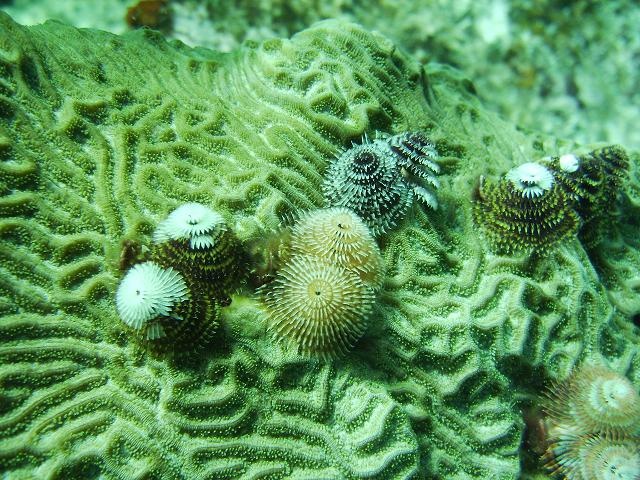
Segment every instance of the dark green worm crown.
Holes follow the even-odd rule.
[[[173,317],[159,317],[157,321],[166,334],[152,341],[145,342],[147,347],[154,353],[161,354],[170,352],[191,354],[204,348],[211,343],[218,326],[219,309],[214,299],[198,286],[188,282],[190,294],[189,300],[178,304],[173,311]]]
[[[474,220],[483,230],[495,250],[501,253],[509,253],[524,249],[542,250],[556,245],[563,240],[577,234],[579,219],[572,207],[572,203],[563,189],[556,182],[538,194],[526,194],[507,178],[503,178],[496,182],[481,178],[473,208]]]
[[[590,247],[596,245],[602,238],[605,225],[612,215],[616,198],[627,174],[629,163],[629,159],[624,149],[615,145],[601,148],[584,155],[578,156],[571,154],[551,158],[549,164],[554,172],[554,177],[575,203],[575,209],[583,222],[578,236],[585,246]]]
[[[134,338],[154,352],[161,353],[173,349],[178,352],[189,346],[190,353],[196,347],[206,344],[217,327],[217,312],[215,303],[198,284],[171,267],[165,268],[150,260],[133,266],[125,275],[119,284],[116,294],[116,308],[121,319],[131,330]]]
[[[158,226],[153,236],[154,244],[151,255],[152,260],[165,267],[172,267],[193,280],[215,297],[227,301],[228,296],[237,288],[246,275],[247,260],[242,245],[220,215],[207,207],[196,203],[187,203],[177,208],[163,221]]]
[[[440,167],[436,162],[438,154],[433,143],[421,132],[406,132],[401,134],[390,137],[388,142],[396,157],[397,164],[405,180],[412,188],[414,194],[424,203],[433,208],[437,208],[437,201],[435,190],[440,186],[436,176],[440,171]]]
[[[415,196],[432,208],[436,208],[437,204],[435,193],[438,183],[434,175],[440,170],[435,161],[437,154],[433,145],[421,134],[412,132],[370,141],[365,137],[364,142],[342,153],[331,165],[326,175],[323,188],[326,200],[330,206],[346,207],[355,212],[371,230],[372,234],[377,237],[396,226],[411,205]]]

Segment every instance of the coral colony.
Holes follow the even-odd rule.
[[[0,312],[0,470],[5,478],[294,479],[491,479],[542,478],[630,480],[640,479],[640,333],[632,321],[639,316],[638,155],[617,146],[556,152],[554,140],[530,137],[487,112],[454,71],[419,64],[386,39],[352,23],[323,21],[290,38],[246,43],[230,55],[168,42],[148,29],[117,36],[94,30],[80,30],[55,22],[24,28],[0,13]],[[524,408],[537,408],[541,437],[538,457],[524,446]],[[515,144],[523,161],[513,162]]]

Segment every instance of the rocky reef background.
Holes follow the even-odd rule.
[[[473,83],[485,104],[523,128],[584,142],[603,141],[640,147],[640,133],[638,128],[640,97],[640,6],[632,0],[619,0],[615,2],[546,0],[492,0],[367,2],[363,1],[273,0],[227,2],[223,0],[172,0],[167,2],[170,18],[164,33],[191,46],[205,46],[220,51],[231,51],[247,38],[258,41],[273,37],[288,37],[321,19],[338,18],[360,23],[368,29],[380,31],[420,61],[450,64],[461,70]],[[92,27],[122,34],[128,27],[124,20],[127,9],[137,2],[129,0],[104,0],[99,2],[34,0],[5,1],[2,8],[21,24],[32,24],[53,18],[81,27]]]

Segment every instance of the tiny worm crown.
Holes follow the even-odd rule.
[[[544,455],[546,467],[554,473],[569,479],[640,479],[640,397],[631,382],[625,377],[603,366],[586,364],[572,373],[567,380],[551,388],[543,408],[547,415],[547,449]]]
[[[562,475],[562,478],[570,480],[637,480],[640,476],[640,449],[636,440],[629,438],[617,438],[598,435],[576,436],[567,434],[551,444],[545,456],[547,468],[555,475]]]
[[[191,350],[207,344],[217,327],[217,308],[214,302],[195,284],[171,267],[163,268],[150,260],[133,266],[125,275],[120,283],[116,292],[116,309],[122,321],[136,332],[136,338],[155,353],[164,353],[170,351],[182,351],[186,345]]]
[[[153,352],[159,353],[171,350],[178,351],[186,344],[191,348],[202,346],[210,339],[217,327],[218,306],[216,302],[228,304],[232,291],[236,288],[245,271],[244,251],[240,243],[224,222],[222,216],[208,207],[197,203],[187,203],[177,208],[159,223],[152,236],[153,243],[150,255],[151,261],[132,266],[123,279],[116,295],[117,309],[124,323],[136,330],[144,329],[143,339]]]
[[[473,210],[475,222],[482,228],[495,249],[507,253],[523,249],[545,250],[576,234],[586,247],[591,247],[598,243],[604,235],[604,228],[607,219],[611,218],[616,198],[624,180],[628,167],[628,157],[625,151],[617,146],[608,146],[580,156],[571,153],[544,159],[545,165],[529,162],[513,168],[497,183],[481,178],[476,194]]]
[[[546,405],[545,409],[551,421],[558,424],[572,424],[581,433],[600,433],[613,436],[634,435],[640,435],[640,397],[631,382],[626,378],[602,366],[585,366],[571,375],[568,380],[551,389],[548,395],[549,399]]]
[[[330,206],[346,207],[354,211],[369,227],[374,235],[378,236],[393,228],[403,217],[412,200],[411,190],[407,188],[397,168],[396,158],[386,141],[379,140],[356,145],[346,151],[332,163],[325,177],[324,190],[325,196]]]
[[[436,191],[440,185],[436,175],[440,174],[440,167],[437,163],[438,155],[434,144],[421,132],[406,132],[391,137],[387,140],[391,149],[396,156],[396,161],[405,182],[419,200],[431,208],[436,209],[438,205]]]
[[[558,159],[558,166],[560,171],[567,173],[573,173],[577,171],[580,167],[581,162],[579,157],[572,153],[571,153],[561,155]]]

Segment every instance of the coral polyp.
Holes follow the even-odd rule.
[[[541,133],[529,135],[485,109],[464,74],[449,68],[412,60],[391,40],[344,21],[324,21],[288,39],[249,40],[232,54],[164,41],[158,33],[144,29],[121,36],[52,22],[28,27],[17,25],[0,12],[0,467],[3,479],[323,479],[401,479],[504,480],[541,478],[523,441],[523,413],[546,378],[564,378],[578,362],[605,360],[639,386],[638,315],[638,155],[633,152],[629,187],[622,189],[620,227],[601,251],[612,262],[591,261],[577,241],[566,242],[551,255],[499,257],[486,254],[472,220],[469,190],[480,172],[509,171],[515,147],[527,157],[560,143]],[[379,303],[359,272],[310,253],[290,253],[291,228],[279,234],[281,218],[322,204],[321,187],[329,156],[372,128],[398,132],[414,124],[434,134],[442,168],[439,213],[414,204],[381,241],[386,272]],[[182,277],[190,296],[135,328],[121,321],[116,304],[117,284],[134,265],[155,257]],[[208,288],[231,295],[225,279],[210,278],[188,259],[202,259],[232,230],[252,256],[250,266],[268,301],[248,287],[234,292],[228,308]],[[414,138],[394,151],[384,138],[396,183],[413,198],[422,182],[414,169],[433,160],[430,148]],[[179,205],[197,200],[223,217],[227,225],[193,214],[151,242],[152,227]],[[242,255],[233,248],[221,256],[217,272],[232,273]],[[551,433],[578,440],[574,427],[538,424],[540,434]],[[547,201],[554,188],[537,197],[516,196],[519,202]],[[339,355],[353,345],[340,361],[317,361]],[[589,434],[618,441],[619,434]],[[578,199],[564,190],[575,210]],[[212,338],[206,351],[193,351]],[[224,326],[212,339],[218,319]]]
[[[551,424],[558,425],[569,425],[573,431],[579,434],[596,433],[619,436],[640,434],[640,397],[631,382],[626,378],[602,366],[584,366],[571,375],[569,379],[550,390],[546,408]]]
[[[246,262],[244,249],[234,233],[229,229],[222,216],[208,207],[195,203],[188,203],[179,207],[157,226],[153,234],[154,244],[151,255],[152,260],[165,267],[171,267],[207,286],[213,295],[223,299],[238,286],[246,273]]]
[[[508,253],[524,249],[543,250],[557,245],[562,241],[575,235],[578,231],[579,219],[573,208],[572,203],[563,189],[545,177],[531,175],[530,180],[517,183],[510,179],[504,178],[496,182],[481,177],[473,209],[475,223],[480,226],[494,249],[501,253]]]
[[[360,278],[367,284],[375,287],[379,286],[382,276],[382,258],[378,247],[368,228],[356,214],[347,208],[339,207],[317,210],[304,215],[292,228],[291,248],[294,253],[316,257],[322,261],[340,266],[357,273]]]
[[[340,355],[349,350],[365,331],[372,308],[374,297],[372,290],[362,282],[358,275],[340,266],[327,264],[314,257],[298,255],[293,257],[278,273],[274,281],[269,285],[265,300],[268,315],[269,329],[277,339],[293,347],[303,356],[329,359]]]
[[[163,268],[152,262],[145,262],[136,265],[131,268],[119,284],[116,294],[116,308],[122,321],[135,330],[144,330],[146,338],[151,340],[159,338],[165,335],[164,329],[159,322],[160,317],[169,317],[177,321],[182,319],[176,312],[177,307],[183,302],[187,301],[190,295],[185,281],[181,274],[171,268]]]

